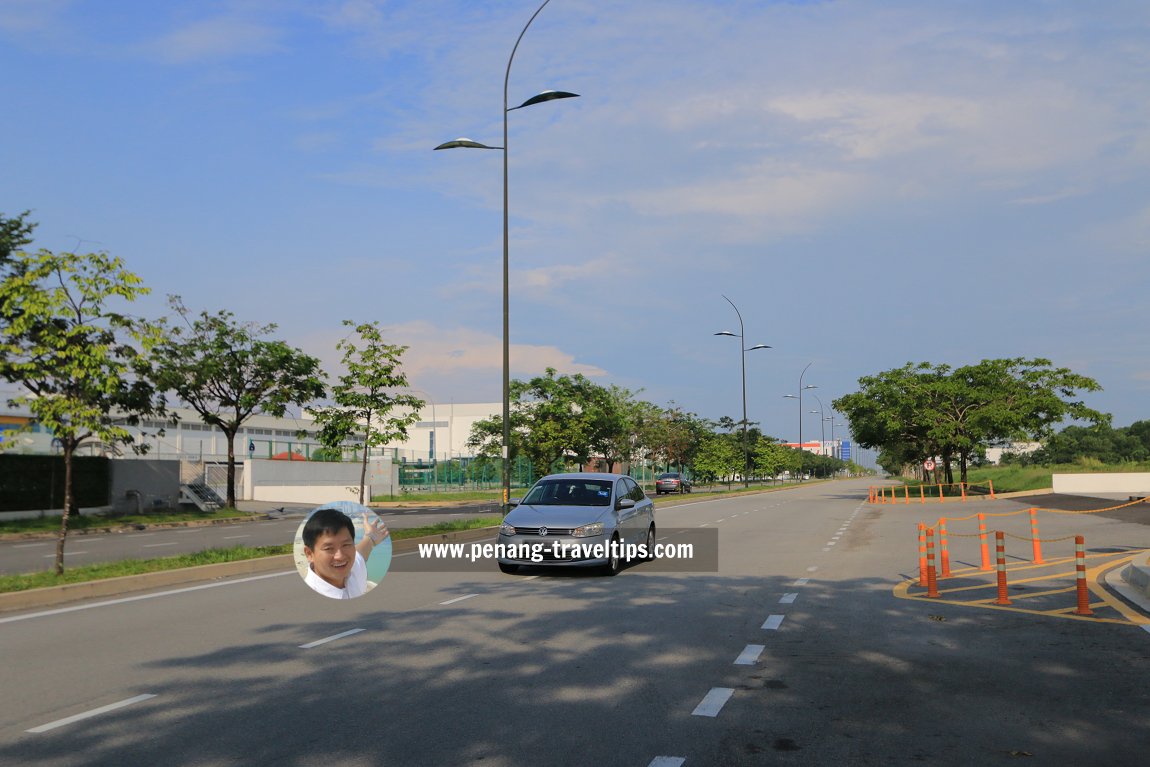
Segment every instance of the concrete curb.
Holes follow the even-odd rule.
[[[1150,598],[1150,552],[1146,552],[1135,558],[1122,572],[1122,577],[1131,588],[1139,592],[1142,597]]]
[[[295,570],[294,555],[287,554],[233,562],[177,569],[151,573],[90,581],[0,594],[0,612],[51,606],[92,598],[114,597],[159,588],[187,585],[237,576]],[[493,537],[496,526],[442,534],[393,541],[393,555],[415,551],[420,543],[433,542],[468,542]]]

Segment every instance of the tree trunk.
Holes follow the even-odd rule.
[[[960,463],[960,480],[964,485],[967,481],[968,459],[968,453],[965,451],[960,451],[959,459]]]
[[[361,464],[361,473],[359,491],[359,502],[362,506],[364,502],[364,492],[365,488],[369,449],[365,440],[365,442]]]
[[[234,440],[236,435],[236,431],[225,431],[228,446],[227,453],[226,496],[226,507],[231,508],[236,508],[235,479],[235,461]]]
[[[73,503],[72,460],[75,447],[71,439],[66,438],[62,441],[64,465],[64,506],[56,548],[55,571],[57,575],[62,575],[64,571],[64,561],[65,541],[68,529],[69,516]]]

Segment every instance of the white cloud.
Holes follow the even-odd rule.
[[[69,0],[0,0],[0,30],[24,33],[47,30],[57,21],[70,4]]]
[[[209,60],[216,60],[267,53],[282,50],[279,31],[271,26],[238,18],[221,17],[194,22],[172,32],[150,44],[147,49],[161,60],[171,63],[185,63]]]

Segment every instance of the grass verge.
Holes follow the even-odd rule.
[[[159,524],[175,522],[226,520],[243,519],[259,515],[232,509],[220,509],[213,512],[189,511],[175,511],[147,514],[112,515],[101,514],[69,516],[68,531],[77,531],[137,525]],[[36,533],[41,532],[58,532],[60,527],[60,517],[42,517],[44,518],[4,520],[0,522],[0,534]]]
[[[68,568],[63,575],[56,575],[53,571],[0,576],[0,593],[5,593],[126,576],[289,554],[293,551],[292,543],[272,546],[216,548],[188,554],[142,560],[128,560]],[[392,531],[392,538],[397,540],[456,532],[496,525],[502,520],[498,515],[439,523],[434,525]]]

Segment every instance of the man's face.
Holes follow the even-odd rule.
[[[317,538],[313,549],[304,546],[305,554],[312,570],[325,581],[338,588],[344,588],[352,567],[355,561],[356,552],[353,536],[344,528],[333,534],[322,532]]]

